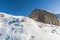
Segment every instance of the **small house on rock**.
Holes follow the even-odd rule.
[[[28,16],[31,18],[37,21],[49,24],[58,25],[59,25],[59,21],[57,16],[52,13],[49,12],[44,10],[38,9],[34,9],[33,12]]]

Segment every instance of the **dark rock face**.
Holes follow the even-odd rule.
[[[31,18],[37,21],[50,24],[57,25],[59,25],[59,21],[57,16],[52,13],[48,12],[44,10],[36,9],[32,10],[34,11],[28,16]]]

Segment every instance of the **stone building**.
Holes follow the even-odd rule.
[[[50,24],[57,25],[59,25],[59,21],[57,16],[52,13],[48,12],[44,10],[36,9],[32,10],[34,11],[28,16],[31,18],[37,21]]]

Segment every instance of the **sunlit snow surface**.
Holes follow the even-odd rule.
[[[27,17],[21,16],[14,16],[9,14],[1,13],[0,14],[0,40],[60,40],[60,26],[52,25],[41,23],[35,21]]]

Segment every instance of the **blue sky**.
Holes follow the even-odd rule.
[[[45,10],[52,12],[56,13],[54,14],[59,14],[60,12],[60,0],[0,0],[0,12],[8,13],[9,14],[16,15],[27,16],[31,13],[33,9],[37,8]]]

